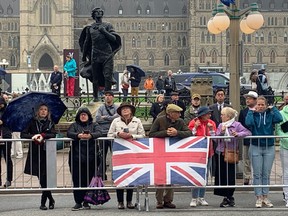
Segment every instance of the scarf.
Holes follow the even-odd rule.
[[[230,134],[228,129],[235,121],[235,117],[225,122],[222,122],[222,127],[224,125],[226,127],[224,136],[230,136]],[[229,138],[226,139],[224,139],[224,141],[229,142],[232,140]]]

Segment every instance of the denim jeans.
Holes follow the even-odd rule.
[[[288,185],[288,149],[286,149],[280,148],[280,155],[282,168],[283,176],[283,183],[284,185]],[[284,187],[283,190],[286,201],[288,200],[288,187]]]
[[[250,145],[249,151],[250,159],[252,164],[253,172],[253,185],[269,185],[270,183],[270,175],[273,163],[275,156],[275,146],[262,146]],[[269,187],[256,187],[258,188],[254,188],[255,195],[257,196],[268,195],[269,191]]]
[[[206,189],[204,188],[195,188],[193,189],[192,190],[192,198],[204,198],[205,193]],[[206,182],[208,182],[208,178],[211,167],[212,160],[210,159],[212,158],[208,158],[207,165],[207,171],[206,178]]]

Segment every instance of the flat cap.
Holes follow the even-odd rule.
[[[180,112],[184,110],[180,107],[174,104],[169,104],[166,109],[166,113],[173,112]]]

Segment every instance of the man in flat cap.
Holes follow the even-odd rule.
[[[156,118],[156,119],[153,123],[150,130],[149,137],[156,137],[158,138],[173,137],[185,138],[193,135],[191,131],[185,123],[183,119],[180,118],[181,112],[184,110],[180,107],[174,104],[169,104],[166,109],[166,114],[167,115]],[[156,192],[156,197],[157,203],[156,208],[161,209],[165,207],[166,208],[176,208],[176,206],[172,203],[173,199],[174,192],[173,189],[157,189]],[[164,196],[164,192],[165,190],[165,194]]]
[[[183,120],[184,118],[184,114],[186,110],[186,107],[183,101],[181,100],[179,100],[179,93],[177,92],[172,92],[171,95],[171,103],[176,105],[182,108],[181,114],[180,116]]]

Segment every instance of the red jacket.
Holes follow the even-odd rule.
[[[193,131],[195,125],[195,121],[199,120],[198,119],[198,118],[194,118],[196,119],[192,119],[189,123],[188,128],[192,131],[193,135],[198,136],[214,136],[215,134],[216,129],[216,125],[214,121],[210,119],[208,121],[204,121],[200,119],[199,118],[200,122],[201,124],[197,127],[196,131]],[[214,154],[213,146],[212,141],[213,140],[210,140],[209,147],[208,157],[212,157]],[[213,127],[211,131],[207,126],[208,123],[210,123],[214,126]],[[194,132],[196,133],[193,133]]]

